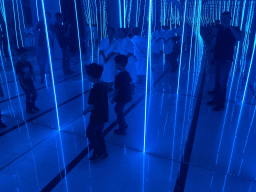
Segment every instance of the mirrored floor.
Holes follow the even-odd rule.
[[[109,122],[105,124],[104,132],[109,157],[90,163],[88,159],[91,153],[85,131],[89,121],[89,115],[83,116],[83,98],[87,102],[90,84],[84,79],[84,91],[82,95],[82,85],[79,58],[73,57],[71,69],[75,72],[73,76],[64,76],[61,67],[61,60],[54,62],[54,74],[59,114],[60,132],[58,128],[53,91],[50,78],[48,84],[39,84],[39,78],[35,85],[38,92],[37,106],[41,109],[35,115],[25,114],[25,95],[19,85],[19,97],[15,89],[15,83],[10,65],[7,64],[7,84],[2,84],[6,94],[0,101],[3,121],[8,127],[0,130],[0,149],[1,153],[0,182],[0,191],[17,191],[21,192],[54,191],[130,192],[144,191],[149,192],[169,192],[177,188],[177,182],[179,178],[185,179],[184,186],[184,191],[189,192],[251,192],[256,191],[255,175],[256,171],[255,134],[255,104],[253,88],[246,92],[245,104],[241,105],[242,90],[245,85],[245,79],[239,77],[239,71],[235,72],[233,83],[229,79],[230,96],[227,101],[225,110],[217,112],[213,111],[211,106],[207,106],[206,102],[213,98],[206,93],[214,88],[214,66],[206,66],[202,63],[199,71],[189,70],[188,54],[184,54],[180,63],[182,67],[176,72],[171,72],[169,63],[164,64],[161,58],[152,62],[152,83],[148,99],[147,128],[144,127],[145,111],[145,84],[135,84],[135,92],[132,102],[128,103],[125,108],[126,119],[128,126],[125,136],[117,135],[112,131],[118,127],[114,107],[110,102],[113,92],[109,92]],[[254,78],[250,78],[249,84],[254,88]],[[182,171],[185,164],[187,164],[186,174]],[[31,58],[32,65],[36,66],[36,61]],[[144,142],[145,141],[145,153],[143,153]],[[186,160],[189,155],[189,161]]]

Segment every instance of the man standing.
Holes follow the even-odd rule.
[[[238,27],[234,27],[230,25],[231,17],[231,16],[230,12],[224,12],[221,16],[221,26],[217,28],[215,28],[215,32],[212,45],[214,46],[215,44],[214,51],[214,63],[216,67],[215,76],[215,87],[213,91],[209,91],[208,93],[214,95],[214,99],[211,101],[207,102],[207,105],[218,105],[212,109],[215,111],[219,111],[225,109],[225,105],[227,85],[229,74],[232,65],[233,59],[234,49],[236,42],[241,40],[242,38],[242,34]]]
[[[64,75],[70,75],[75,72],[70,70],[69,65],[69,61],[70,57],[69,52],[69,29],[71,28],[71,24],[67,22],[64,23],[64,25],[62,24],[63,20],[63,15],[60,13],[55,13],[56,21],[54,25],[55,30],[57,39],[60,47],[62,49],[63,59],[62,63],[63,65],[63,69]]]

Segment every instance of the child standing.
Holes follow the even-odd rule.
[[[119,129],[113,131],[117,134],[125,135],[125,130],[128,126],[125,121],[124,114],[124,108],[126,104],[127,103],[132,100],[131,86],[132,80],[131,76],[129,74],[126,70],[126,66],[128,62],[128,57],[124,55],[119,55],[115,57],[115,61],[116,69],[120,71],[116,77],[115,80],[115,91],[111,102],[113,105],[115,101],[116,102],[115,111],[117,115],[117,120],[119,125]]]
[[[33,80],[36,81],[35,76],[34,74],[32,65],[27,60],[28,55],[28,51],[26,48],[22,47],[20,48],[19,48],[17,52],[18,52],[20,58],[15,67],[16,69],[16,74],[18,75],[19,81],[20,84],[22,88],[26,95],[26,112],[31,114],[35,114],[36,111],[40,111],[39,110],[35,105],[35,103],[37,96],[38,95],[34,85]]]
[[[106,83],[104,83],[101,79],[102,74],[103,70],[103,66],[94,63],[85,66],[85,70],[89,81],[94,83],[93,87],[90,91],[88,102],[89,106],[88,107],[83,113],[85,115],[89,112],[91,112],[89,125],[88,126],[86,131],[86,135],[94,149],[93,155],[90,158],[91,161],[104,157],[108,156],[105,143],[104,136],[102,132],[104,127],[105,122],[108,122],[108,95],[107,91],[108,89]]]

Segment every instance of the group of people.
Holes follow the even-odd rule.
[[[93,155],[89,160],[94,160],[108,156],[104,139],[103,131],[104,125],[108,120],[108,92],[114,91],[111,103],[116,103],[115,110],[117,117],[119,128],[113,131],[117,134],[125,135],[128,127],[124,115],[124,108],[126,104],[132,100],[133,85],[137,82],[141,83],[145,81],[147,52],[147,42],[145,38],[140,36],[140,32],[139,28],[133,28],[133,37],[129,39],[127,29],[121,27],[118,31],[119,37],[118,41],[114,36],[115,29],[110,26],[107,30],[108,37],[101,41],[99,47],[100,59],[98,64],[94,63],[85,66],[85,71],[90,82],[93,82],[93,87],[90,91],[88,101],[88,107],[83,113],[84,115],[90,112],[90,121],[86,131],[86,135],[94,149]],[[226,97],[227,83],[233,59],[234,49],[236,42],[242,39],[242,34],[239,28],[230,25],[231,15],[228,11],[221,14],[221,24],[218,24],[211,28],[212,37],[208,40],[202,32],[203,39],[207,42],[214,57],[213,62],[216,68],[215,75],[215,89],[207,93],[214,95],[213,100],[206,103],[208,105],[216,105],[214,111],[224,110]],[[32,65],[26,60],[30,51],[22,46],[18,51],[20,58],[15,67],[19,82],[26,95],[26,112],[33,114],[40,110],[35,104],[37,93],[33,81],[35,77]],[[180,36],[174,31],[169,30],[168,26],[163,28],[166,31],[157,30],[153,33],[152,48],[152,52],[159,54],[160,47],[162,45],[167,57],[172,63],[174,72],[178,68],[177,61],[180,48]],[[69,23],[62,24],[62,13],[55,14],[57,20],[54,26],[49,23],[49,29],[56,33],[58,41],[63,53],[63,66],[64,74],[71,74],[72,72],[68,66],[69,55],[68,52],[68,32],[70,27]],[[48,61],[43,60],[47,57],[44,25],[39,23],[35,29],[40,29],[41,40],[40,45],[41,57],[38,59],[43,63]],[[5,128],[6,126],[0,124],[0,127]]]
[[[69,65],[70,56],[69,51],[69,42],[70,44],[69,35],[69,29],[71,28],[71,24],[67,21],[63,23],[63,16],[60,12],[55,14],[56,21],[53,25],[51,22],[51,14],[50,12],[46,12],[46,20],[48,31],[48,35],[49,45],[51,52],[52,56],[54,52],[54,38],[56,35],[58,43],[62,51],[62,63],[64,75],[70,75],[74,73],[74,71],[71,71]],[[34,29],[30,26],[26,29],[25,34],[25,47],[29,50],[31,51],[31,47],[35,46],[35,42],[34,35],[35,32],[39,31],[38,50],[38,63],[40,67],[40,71],[41,83],[43,84],[45,81],[46,68],[47,66],[49,72],[48,46],[48,42],[46,37],[44,20],[38,23]]]

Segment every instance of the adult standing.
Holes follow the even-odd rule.
[[[69,29],[71,28],[71,24],[68,21],[64,22],[64,26],[62,23],[63,23],[63,15],[59,12],[55,14],[56,20],[54,27],[56,34],[57,40],[61,49],[62,49],[63,60],[62,61],[64,75],[70,75],[74,73],[74,72],[70,70],[69,63],[70,58],[69,47]]]
[[[43,84],[45,81],[45,70],[46,64],[48,67],[48,72],[49,70],[49,65],[48,50],[46,36],[45,30],[45,26],[43,21],[42,21],[38,23],[34,31],[38,31],[39,29],[39,48],[38,57],[38,61],[40,68],[41,83]],[[54,38],[53,40],[54,27],[52,23],[50,23],[51,15],[49,12],[46,12],[46,22],[48,26],[48,30],[49,38],[50,49],[53,50],[54,48]]]
[[[108,37],[104,39],[102,39],[99,46],[100,54],[100,64],[104,66],[104,68],[102,76],[103,81],[107,83],[109,92],[113,91],[113,84],[115,79],[116,71],[114,57],[116,54],[118,43],[114,36],[115,31],[113,27],[108,27],[107,31]]]
[[[125,55],[128,57],[128,63],[126,67],[126,69],[130,75],[132,79],[132,82],[133,84],[137,82],[137,72],[136,68],[135,63],[136,58],[133,53],[134,51],[134,46],[132,42],[127,35],[127,29],[123,28],[121,28],[118,30],[119,34],[119,38],[120,38],[118,42],[118,54]]]
[[[131,39],[134,45],[134,54],[136,57],[137,61],[135,62],[137,70],[137,76],[138,82],[136,83],[140,84],[144,82],[145,81],[147,62],[147,42],[145,38],[140,36],[140,32],[139,28],[135,27],[133,30],[134,37]]]
[[[215,28],[215,32],[213,40],[214,41],[213,46],[215,43],[214,52],[214,65],[216,66],[215,77],[215,87],[213,91],[209,91],[208,93],[210,94],[214,94],[214,99],[208,102],[207,101],[207,105],[218,105],[212,110],[217,111],[219,111],[225,109],[225,105],[227,85],[229,74],[232,65],[233,59],[234,49],[236,42],[241,40],[242,38],[242,34],[238,27],[231,26],[230,23],[231,19],[231,15],[230,12],[224,12],[221,16],[221,26],[217,28]]]

